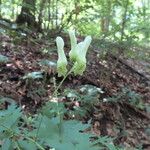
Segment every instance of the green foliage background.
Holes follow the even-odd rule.
[[[134,39],[135,41],[139,41],[148,43],[150,39],[150,1],[148,0],[49,0],[51,1],[46,0],[44,1],[40,0],[36,0],[36,6],[26,6],[29,7],[35,7],[35,16],[37,21],[39,21],[39,14],[42,21],[42,28],[48,30],[50,29],[63,30],[70,28],[76,28],[80,34],[92,35],[97,37],[101,37],[109,39],[118,40],[129,40]],[[20,13],[22,5],[22,0],[1,0],[0,9],[0,13],[2,18],[6,18],[12,20],[10,21],[15,21],[16,17]],[[105,25],[104,28],[106,28],[105,32],[102,28],[102,21]]]

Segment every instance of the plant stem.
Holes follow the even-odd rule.
[[[37,130],[35,140],[36,141],[38,137],[38,135],[41,125],[43,118],[43,116],[41,116],[40,122],[38,127]]]
[[[70,70],[70,72],[69,70],[67,74],[66,72],[66,75],[64,77],[55,90],[53,94],[53,96],[57,96],[57,93],[59,89],[62,85],[65,80],[72,71],[73,70],[73,66]]]
[[[43,147],[34,140],[32,138],[26,137],[25,138],[33,143],[41,150],[45,150]]]
[[[68,76],[69,75],[69,73],[70,75],[73,70],[73,66],[70,70],[70,72],[69,70],[67,74],[66,72],[66,74],[57,87],[56,86],[55,82],[56,83],[54,80],[54,86],[56,87],[54,93],[53,92],[53,97],[56,97],[56,99],[58,95],[58,91],[59,89],[62,85],[65,80]],[[63,119],[63,115],[60,113],[59,108],[57,113],[59,117],[59,126],[58,124],[60,138],[60,142],[62,142],[62,129]],[[57,100],[57,107],[59,107],[58,102]]]
[[[18,144],[18,142],[15,142],[16,148],[19,150],[21,150]]]

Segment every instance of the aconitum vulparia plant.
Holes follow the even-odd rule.
[[[71,44],[71,49],[69,53],[69,56],[70,60],[73,64],[71,71],[72,72],[76,75],[82,75],[86,68],[86,57],[87,51],[92,40],[91,36],[87,36],[84,40],[83,42],[77,43],[77,39],[75,35],[75,31],[73,30],[74,31],[69,31],[69,35]],[[56,41],[58,52],[57,70],[59,76],[66,76],[67,72],[67,60],[64,51],[64,42],[62,38],[57,36]],[[69,72],[70,74],[70,71]]]

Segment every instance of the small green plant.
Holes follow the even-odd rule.
[[[16,107],[18,106],[14,103],[10,105],[7,110],[1,110],[0,117],[0,140],[1,146],[0,148],[3,150],[11,150],[18,149],[16,150],[26,149],[24,150],[31,149],[36,150],[37,148],[41,150],[45,150],[44,149],[39,143],[35,141],[33,137],[28,136],[29,131],[30,133],[29,129],[24,127],[25,126],[27,126],[27,122],[23,119],[23,114],[20,107]]]
[[[22,78],[25,82],[26,85],[29,89],[31,86],[33,81],[38,79],[42,79],[43,77],[43,76],[42,72],[38,71],[39,72],[32,72],[27,74],[22,77]]]
[[[82,117],[86,115],[93,110],[95,104],[98,104],[102,93],[105,93],[101,90],[102,89],[95,86],[89,84],[85,84],[87,85],[83,85],[76,88],[78,89],[65,89],[64,94],[62,94],[66,96],[69,101],[70,99],[70,103],[77,103],[80,105],[74,105],[72,109],[72,110],[69,111],[69,113],[70,115],[76,117],[74,118],[78,117]],[[69,103],[68,104],[69,106]]]
[[[31,80],[43,78],[42,72],[33,72],[29,73],[22,78],[25,79]]]
[[[50,61],[46,59],[41,60],[38,64],[41,66],[44,76],[43,74],[43,86],[47,84],[48,80],[48,76],[52,73],[55,72],[56,68],[56,62],[54,61]]]
[[[124,101],[128,102],[132,105],[138,108],[143,109],[145,107],[142,101],[142,99],[141,95],[137,93],[134,91],[133,91],[129,88],[123,88],[120,92],[116,93],[118,94],[112,97],[107,99],[107,101],[113,102]]]

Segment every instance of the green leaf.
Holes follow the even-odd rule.
[[[47,102],[41,109],[40,113],[41,111],[42,115],[48,116],[46,117],[50,118],[58,115],[58,111],[60,116],[61,113],[63,115],[66,111],[66,110],[63,103],[51,102]]]
[[[43,59],[45,60],[42,60],[38,63],[42,66],[53,67],[55,67],[57,66],[56,62],[47,60],[48,59]]]
[[[13,150],[13,144],[11,140],[9,139],[5,139],[2,145],[2,146],[1,150]]]
[[[24,79],[39,79],[43,78],[42,72],[32,72],[30,73],[29,73],[22,78]]]
[[[65,88],[63,95],[70,99],[80,99],[80,95],[76,90],[72,89],[68,89],[70,88],[66,89]]]
[[[36,150],[37,148],[35,144],[25,140],[19,140],[18,143],[19,147],[24,150]]]
[[[3,55],[0,55],[0,64],[9,62],[9,58]]]
[[[67,150],[65,149],[74,150],[85,150],[83,149],[92,150],[100,150],[96,147],[93,147],[91,141],[90,143],[89,139],[91,135],[92,134],[84,133],[79,132],[82,131],[89,127],[89,124],[82,124],[81,122],[74,120],[64,121],[63,120],[61,125],[60,126],[60,121],[58,117],[51,119],[48,118],[44,116],[42,120],[41,126],[38,133],[38,136],[42,143],[43,142],[47,144],[47,145],[56,149],[57,150]],[[33,136],[37,131],[37,129],[33,131],[32,134]],[[38,129],[39,122],[38,124],[38,122],[35,124]]]
[[[113,139],[107,136],[103,136],[102,138],[100,135],[100,138],[99,136],[97,140],[92,143],[96,144],[100,144],[102,148],[103,145],[105,150],[106,147],[107,148],[110,150],[117,150],[117,149],[113,143]]]
[[[18,107],[14,104],[12,104],[10,105],[9,106],[7,110],[0,111],[0,132],[5,131],[3,130],[8,130],[9,128],[12,129],[17,129],[16,123],[17,125],[18,121],[20,118],[22,114],[21,112],[21,108],[16,108]]]
[[[31,136],[36,136],[37,132],[38,131],[38,137],[43,141],[49,138],[54,138],[55,136],[55,134],[59,133],[58,124],[59,124],[59,120],[55,119],[56,118],[50,119],[48,117],[39,115],[39,117],[35,120],[34,125],[36,129],[29,133]],[[39,126],[39,125],[40,121],[41,123],[39,131],[38,130]]]

